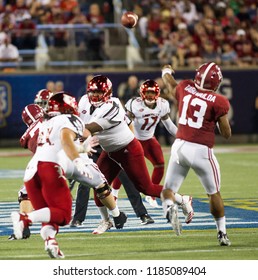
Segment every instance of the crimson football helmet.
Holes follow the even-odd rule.
[[[46,110],[47,114],[51,117],[62,114],[72,114],[79,115],[78,110],[78,104],[75,98],[68,93],[63,91],[56,93],[51,96],[48,101],[48,105]]]
[[[146,80],[145,83],[144,81],[140,87],[140,95],[142,99],[143,100],[148,104],[150,104],[155,103],[158,98],[160,94],[160,89],[158,84],[153,80]],[[155,94],[156,95],[147,95],[145,94],[149,92],[151,92]]]
[[[23,109],[22,114],[22,119],[23,121],[28,127],[39,119],[43,117],[44,115],[43,109],[39,106],[36,104],[29,104]]]
[[[91,104],[97,107],[99,106],[108,100],[112,95],[112,83],[106,76],[100,75],[98,75],[89,81],[89,82],[87,86],[87,93]]]
[[[223,78],[221,70],[217,64],[213,62],[209,62],[209,63],[202,64],[196,71],[194,82],[197,87],[203,90],[207,90],[216,91],[221,83]]]
[[[54,93],[46,89],[40,89],[42,90],[38,91],[37,95],[35,96],[34,103],[38,105],[44,109],[46,109],[48,102],[49,99],[53,94]]]

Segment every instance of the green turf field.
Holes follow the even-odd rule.
[[[248,219],[246,225],[240,228],[230,227],[228,233],[232,243],[232,247],[221,247],[217,245],[215,224],[213,229],[185,230],[181,236],[177,237],[172,230],[146,230],[123,232],[115,231],[96,236],[88,232],[82,232],[62,233],[58,235],[59,244],[67,259],[74,260],[154,260],[239,260],[258,260],[258,226],[248,226]],[[225,205],[236,209],[236,219],[240,209],[249,209],[253,219],[258,222],[258,146],[251,146],[227,146],[218,146],[218,152],[215,151],[221,167],[222,183],[221,193],[225,201]],[[0,235],[0,259],[13,260],[24,260],[33,259],[47,260],[48,256],[44,253],[44,245],[39,234],[33,234],[29,240],[8,241],[6,235]],[[22,178],[14,179],[0,177],[0,202],[17,202],[17,192],[22,182]],[[191,171],[179,192],[192,195],[196,199],[206,199],[204,191],[198,180]],[[23,170],[31,156],[5,156],[1,155],[0,170],[4,175],[4,170]],[[165,149],[165,156],[167,161],[169,154],[169,149]],[[119,198],[126,197],[122,189]],[[10,149],[10,152],[23,151]],[[0,149],[0,154],[6,150]],[[226,150],[230,147],[231,151]]]

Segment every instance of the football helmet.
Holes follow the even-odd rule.
[[[36,104],[29,104],[23,109],[22,114],[22,119],[23,121],[28,127],[39,119],[43,117],[44,115],[43,109],[39,106]]]
[[[87,86],[87,92],[89,99],[90,103],[96,107],[100,106],[102,104],[108,100],[112,95],[112,82],[105,76],[101,75],[97,75],[90,80]]]
[[[41,89],[36,95],[34,101],[34,103],[38,105],[44,109],[46,109],[49,98],[53,95],[53,92],[50,91],[46,89]]]
[[[56,93],[51,96],[48,101],[48,105],[46,111],[47,115],[51,117],[62,114],[72,114],[79,115],[78,110],[78,104],[75,98],[68,93],[63,91]]]
[[[216,91],[221,83],[223,78],[221,70],[217,64],[213,62],[209,62],[209,63],[202,64],[196,71],[194,82],[197,87],[203,90],[207,90]]]
[[[147,104],[151,104],[155,103],[158,98],[160,94],[160,89],[158,84],[153,80],[146,80],[145,83],[144,81],[140,87],[140,95],[143,101],[144,100]],[[153,94],[151,95],[145,94],[149,92],[154,93],[154,96]]]

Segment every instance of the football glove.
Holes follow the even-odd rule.
[[[90,174],[88,167],[87,169],[87,164],[85,162],[82,158],[77,158],[73,160],[73,162],[78,171],[84,176],[90,179],[94,178],[93,177],[91,173]]]

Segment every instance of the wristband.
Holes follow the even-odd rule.
[[[165,68],[163,69],[162,70],[162,76],[163,78],[165,74],[167,74],[171,75],[173,71],[171,71],[173,70],[169,68]]]

